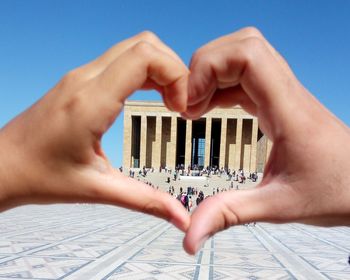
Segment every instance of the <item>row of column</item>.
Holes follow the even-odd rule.
[[[171,168],[175,168],[176,162],[177,124],[177,117],[172,115],[171,119],[170,142],[167,142],[166,149],[166,165]],[[155,139],[152,145],[152,157],[151,161],[154,168],[158,168],[161,164],[162,116],[156,116],[155,135]],[[238,117],[236,128],[236,137],[235,142],[236,148],[234,154],[230,153],[233,158],[234,166],[229,166],[229,168],[238,169],[242,167],[241,160],[243,124],[243,119]],[[147,146],[147,116],[142,114],[141,119],[140,146],[140,167],[146,166]],[[131,116],[125,116],[124,123],[124,127],[129,127],[129,135],[124,137],[124,167],[130,167],[132,163],[131,154],[131,135],[132,125]],[[251,140],[249,168],[251,172],[256,170],[256,166],[258,123],[257,119],[255,117],[253,120]],[[227,118],[221,118],[221,133],[219,163],[219,168],[229,164],[226,162]],[[192,121],[188,120],[186,121],[185,156],[185,165],[186,167],[191,164],[192,141]],[[207,116],[206,120],[205,143],[205,160],[204,165],[209,167],[210,163],[211,136],[212,124],[212,118]]]

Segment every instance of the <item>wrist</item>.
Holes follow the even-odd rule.
[[[21,192],[23,185],[23,173],[20,166],[19,148],[17,147],[15,143],[11,143],[11,139],[8,127],[6,127],[0,130],[0,196],[0,212],[16,206],[20,204],[21,197],[24,195]]]

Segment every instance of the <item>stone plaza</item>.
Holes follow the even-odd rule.
[[[350,279],[350,266],[348,262],[350,247],[350,227],[323,228],[296,224],[279,225],[262,223],[235,226],[217,234],[208,240],[195,256],[187,255],[181,246],[184,234],[165,221],[143,214],[112,206],[89,204],[58,204],[47,206],[27,205],[0,213],[0,279],[73,280],[172,280],[189,279],[193,280],[258,279],[303,279],[307,280],[330,279]],[[259,182],[271,148],[271,142],[260,132],[257,119],[247,114],[240,108],[225,110],[217,109],[196,121],[184,121],[157,102],[126,102],[124,116],[124,139],[123,172],[127,175],[131,168],[135,173],[135,179],[151,184],[161,192],[174,188],[176,194],[190,186],[208,196],[221,191],[241,191],[255,187]],[[175,180],[173,170],[177,165],[190,166],[215,166],[233,170],[243,169],[246,174],[257,172],[259,179],[256,183],[248,179],[244,184],[234,180],[226,173],[202,176],[180,176]],[[172,172],[158,171],[161,166]],[[143,166],[148,170],[148,174],[142,174]]]
[[[182,248],[183,233],[164,221],[150,216],[111,206],[82,204],[60,204],[48,206],[25,206],[6,211],[0,215],[0,279],[64,279],[68,280],[89,279],[119,280],[158,279],[298,279],[350,279],[350,267],[347,262],[350,249],[350,229],[346,227],[321,228],[296,224],[276,225],[258,222],[255,226],[241,226],[233,227],[216,235],[207,241],[202,249],[194,256],[187,255]]]

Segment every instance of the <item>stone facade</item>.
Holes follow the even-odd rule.
[[[228,109],[217,108],[202,116],[199,120],[191,121],[182,119],[179,114],[168,110],[162,102],[136,101],[126,101],[124,108],[124,145],[123,164],[124,168],[161,167],[167,167],[172,169],[179,164],[186,166],[213,166],[224,167],[235,170],[242,169],[248,172],[262,172],[273,144],[262,133],[258,126],[258,119],[249,114],[238,106]]]

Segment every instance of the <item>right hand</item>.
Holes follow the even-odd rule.
[[[246,28],[213,41],[198,50],[192,58],[190,70],[188,110],[182,116],[191,119],[196,119],[215,107],[231,107],[239,104],[248,112],[258,117],[260,128],[273,143],[270,157],[264,171],[264,178],[258,187],[252,190],[227,192],[205,199],[192,214],[190,227],[184,239],[184,247],[187,252],[194,254],[206,239],[217,232],[231,226],[256,221],[264,221],[277,223],[292,222],[299,222],[317,225],[350,225],[350,132],[348,127],[339,120],[315,99],[298,81],[285,61],[260,33],[256,28]]]

